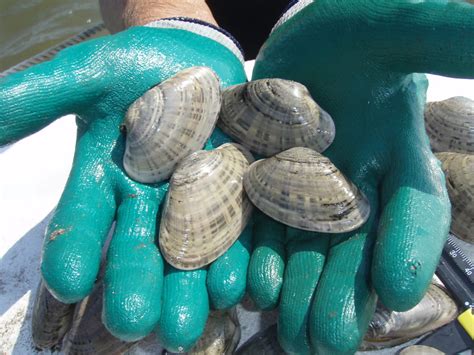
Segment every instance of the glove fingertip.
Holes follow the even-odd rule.
[[[206,281],[207,271],[203,269],[188,271],[178,270],[168,265],[165,272],[162,311],[160,320],[156,329],[156,335],[160,344],[169,351],[181,353],[190,350],[198,340],[204,331],[209,313],[209,297],[206,288]]]
[[[246,288],[246,266],[245,271],[237,270],[234,272],[213,271],[217,269],[217,268],[210,269],[207,281],[207,287],[209,294],[211,305],[213,309],[221,310],[230,308],[236,305],[244,296]]]
[[[227,309],[236,305],[243,297],[246,291],[247,273],[251,250],[251,239],[252,229],[249,225],[242,233],[240,237],[225,254],[216,260],[209,268],[206,282],[212,307],[215,309]]]
[[[96,279],[99,268],[100,255],[97,257],[91,257],[92,260],[98,260],[97,263],[92,262],[84,263],[84,252],[82,255],[70,253],[68,257],[61,258],[62,253],[55,252],[54,248],[49,248],[43,255],[41,270],[44,281],[48,289],[54,297],[63,303],[76,303],[80,301],[91,293]],[[73,265],[82,272],[70,272],[74,269]],[[94,254],[93,250],[90,254]]]
[[[283,284],[284,264],[283,258],[279,255],[268,251],[263,248],[258,248],[253,254],[250,262],[247,283],[248,293],[259,309],[266,311],[274,309],[278,304],[281,289]]]
[[[443,196],[439,197],[431,195],[415,189],[407,188],[400,188],[387,203],[381,216],[376,244],[375,244],[371,275],[373,285],[383,304],[391,310],[400,311],[405,311],[415,306],[422,298],[428,288],[437,265],[444,244],[448,234],[450,217],[449,204]]]
[[[151,333],[159,320],[160,313],[161,309],[160,305],[155,302],[151,302],[145,297],[135,294],[129,294],[127,295],[120,295],[120,297],[111,297],[114,299],[109,301],[110,297],[105,296],[102,314],[102,321],[110,333],[121,340],[129,342],[139,340]],[[129,308],[133,308],[132,312]]]

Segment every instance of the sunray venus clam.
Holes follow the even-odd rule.
[[[304,85],[293,81],[278,79],[263,79],[229,87],[223,91],[222,105],[218,125],[221,129],[239,143],[243,145],[253,152],[268,157],[293,147],[303,146],[322,152],[332,143],[335,133],[335,127],[331,117],[317,105]]]
[[[219,80],[216,74],[210,69],[206,67],[193,67],[184,70],[146,92],[129,107],[124,123],[126,131],[126,148],[123,160],[124,167],[128,175],[134,180],[145,183],[152,183],[161,181],[170,177],[177,163],[193,152],[202,148],[214,129],[220,107],[221,97]]]
[[[430,139],[430,143],[434,152],[448,152],[446,151],[474,154],[474,101],[468,98],[459,96],[453,97],[443,101],[431,102],[426,105],[425,112],[426,131]]]
[[[251,165],[244,177],[244,187],[252,203],[266,214],[278,221],[293,227],[305,230],[330,233],[339,233],[351,231],[362,225],[368,218],[370,211],[370,207],[366,196],[336,168],[329,159],[309,148],[297,147],[278,154],[274,157],[257,161]]]
[[[442,152],[435,155],[442,163],[442,168],[445,174],[448,193],[452,207],[451,211],[452,215],[451,229],[454,234],[460,238],[474,245],[474,154],[464,154],[458,153]]]
[[[163,210],[160,228],[159,242],[161,250],[167,262],[179,269],[196,269],[210,263],[220,256],[233,244],[247,224],[253,207],[245,194],[242,181],[244,173],[253,159],[250,153],[243,147],[236,144],[227,143],[212,151],[199,151],[192,154],[181,162],[171,177],[169,189]]]

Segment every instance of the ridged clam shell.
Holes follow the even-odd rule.
[[[379,303],[375,313],[369,325],[363,345],[364,350],[385,348],[400,344],[445,325],[455,319],[458,313],[458,309],[456,303],[449,297],[444,288],[434,284],[431,284],[427,292],[421,301],[413,308],[408,311],[402,312],[397,312],[386,309],[383,305]]]
[[[452,214],[451,231],[460,238],[470,243],[474,244],[474,155],[470,154],[452,153],[445,152],[435,154],[442,163],[442,168],[445,174],[448,193],[452,206],[451,210]]]
[[[302,146],[311,148],[319,152],[324,151],[333,141],[335,134],[335,128],[332,118],[315,103],[304,85],[293,81],[278,79],[261,79],[244,84],[233,86],[223,91],[222,105],[218,125],[221,129],[235,140],[253,152],[268,157],[293,147]]]
[[[244,187],[252,203],[266,214],[278,221],[296,228],[312,231],[331,233],[340,233],[353,230],[361,226],[368,218],[370,211],[370,207],[366,196],[336,168],[329,159],[311,149],[299,147],[287,150],[271,158],[259,160],[252,164],[244,177]]]
[[[224,354],[229,355],[234,354],[234,351],[240,340],[240,326],[235,308],[228,311],[222,311],[216,310],[211,312],[207,321],[205,330],[195,346],[187,353],[194,355],[220,355]]]
[[[32,336],[35,346],[41,349],[56,349],[60,347],[63,338],[72,326],[75,304],[65,304],[55,299],[46,287],[42,280],[37,287],[36,297],[33,308],[32,321]]]
[[[159,244],[165,258],[170,264],[179,269],[196,269],[208,264],[220,256],[233,244],[247,224],[252,209],[252,205],[245,194],[242,181],[244,173],[253,159],[248,151],[243,147],[236,144],[225,144],[214,150],[210,151],[198,151],[189,156],[179,164],[171,179],[168,193],[163,212],[160,229]]]
[[[221,97],[219,79],[213,71],[206,67],[192,67],[181,72],[151,89],[133,103],[129,108],[124,123],[127,135],[125,152],[123,162],[127,174],[134,180],[145,183],[155,183],[169,178],[178,162],[193,152],[202,148],[214,129],[220,107]]]
[[[427,103],[425,110],[425,116],[426,128],[433,151],[438,152],[447,152],[474,153],[474,101],[465,97],[453,97],[443,101]]]

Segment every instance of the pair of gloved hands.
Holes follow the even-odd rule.
[[[440,167],[430,150],[423,123],[426,80],[412,72],[428,72],[461,77],[474,77],[474,7],[464,2],[389,0],[298,1],[261,49],[252,78],[279,77],[296,80],[306,85],[317,102],[332,115],[336,126],[336,139],[325,153],[369,198],[372,212],[368,222],[355,232],[333,235],[305,232],[284,226],[260,214],[227,253],[206,268],[194,271],[179,271],[165,264],[156,245],[157,215],[167,189],[167,184],[147,185],[134,182],[127,177],[122,166],[124,139],[118,128],[129,105],[151,87],[187,67],[202,65],[212,68],[226,86],[246,81],[242,63],[229,48],[228,41],[219,42],[187,29],[138,27],[64,50],[52,61],[8,77],[0,82],[0,145],[20,139],[42,128],[63,114],[77,113],[78,132],[74,164],[65,190],[46,233],[42,264],[43,277],[50,291],[62,302],[77,302],[90,292],[98,272],[102,247],[112,222],[117,223],[107,256],[103,319],[109,331],[125,340],[139,339],[155,329],[163,345],[173,351],[186,350],[195,342],[204,328],[210,306],[226,308],[238,303],[246,289],[261,309],[279,308],[279,340],[286,352],[351,353],[357,349],[374,311],[377,295],[386,306],[396,310],[407,310],[421,299],[432,277],[449,228],[450,208]],[[226,137],[216,129],[207,147],[212,148],[225,141]]]

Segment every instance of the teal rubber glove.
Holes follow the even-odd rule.
[[[294,80],[306,85],[314,98],[335,120],[336,134],[334,142],[324,154],[367,195],[371,205],[371,215],[367,223],[357,231],[341,235],[316,234],[287,228],[262,216],[256,226],[254,248],[249,268],[248,287],[252,297],[263,310],[279,306],[279,342],[288,353],[314,353],[325,354],[352,353],[356,351],[374,311],[377,295],[385,306],[402,312],[417,304],[425,292],[435,270],[450,225],[450,207],[440,165],[431,152],[424,128],[423,115],[427,82],[423,75],[414,73],[432,73],[456,77],[474,78],[474,6],[462,1],[356,0],[304,0],[296,3],[286,12],[259,53],[252,78],[276,77]]]
[[[98,273],[102,249],[112,222],[116,222],[106,261],[103,320],[110,331],[119,338],[130,341],[142,338],[157,327],[157,333],[164,346],[173,352],[189,349],[204,329],[210,305],[216,308],[227,308],[236,304],[245,292],[247,266],[250,256],[250,229],[220,258],[209,267],[193,271],[179,271],[165,264],[155,242],[159,209],[167,191],[168,183],[149,185],[137,183],[126,177],[122,164],[125,137],[118,130],[128,106],[148,89],[184,69],[193,66],[208,66],[217,73],[223,86],[240,83],[246,80],[240,50],[230,37],[209,25],[181,19],[154,22],[152,27],[135,27],[118,34],[87,42],[62,51],[54,60],[36,66],[26,71],[11,75],[0,81],[0,145],[8,144],[35,132],[62,116],[71,113],[77,113],[77,141],[73,166],[64,192],[46,232],[41,269],[44,280],[51,293],[63,303],[74,303],[87,296],[91,291]],[[207,145],[208,150],[228,140],[217,129]]]

